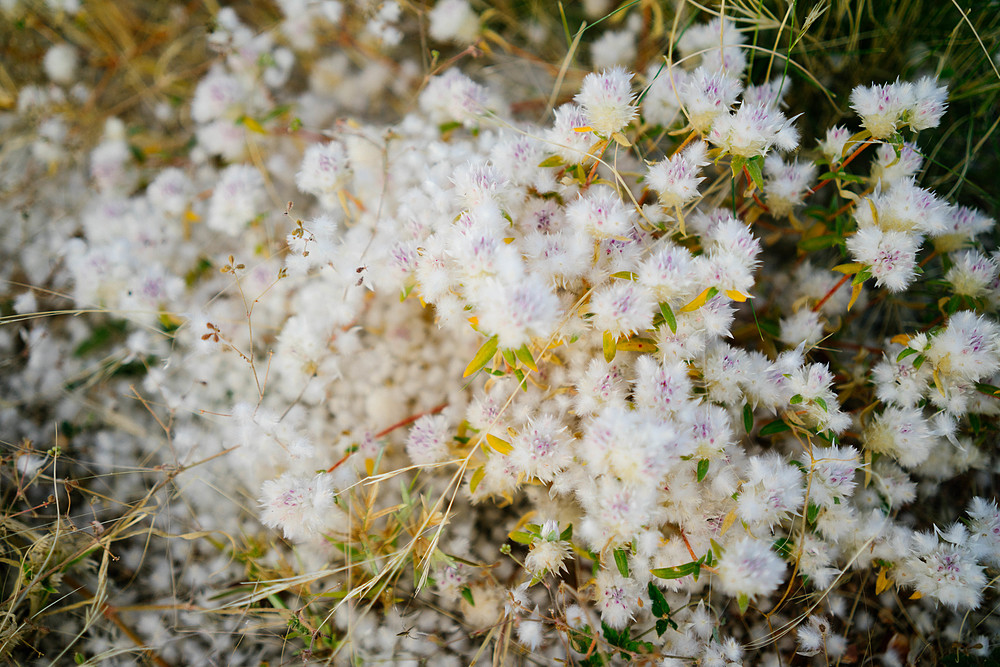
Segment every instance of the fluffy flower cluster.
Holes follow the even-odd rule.
[[[923,158],[917,145],[894,135],[934,127],[945,110],[946,90],[931,79],[856,89],[850,99],[867,133],[879,145],[865,175],[837,176],[869,139],[832,127],[819,143],[819,158],[799,149],[799,134],[784,111],[785,77],[753,84],[747,75],[746,37],[724,18],[688,28],[677,45],[678,60],[635,74],[620,64],[641,27],[634,20],[605,32],[606,69],[583,76],[574,99],[535,124],[518,117],[495,87],[444,62],[425,82],[414,62],[357,66],[341,52],[301,59],[276,38],[282,32],[313,52],[326,33],[351,20],[363,48],[388,54],[425,27],[396,3],[282,2],[281,30],[257,35],[230,10],[220,11],[211,45],[221,54],[193,91],[191,158],[159,171],[135,161],[124,123],[112,119],[86,165],[93,193],[59,238],[61,262],[49,263],[34,245],[27,247],[18,268],[34,282],[53,272],[80,309],[102,308],[130,319],[118,366],[143,367],[136,385],[170,413],[168,448],[193,481],[179,489],[201,530],[277,530],[286,540],[253,564],[255,572],[296,568],[324,573],[284,579],[312,596],[307,606],[346,599],[331,613],[362,661],[423,660],[441,647],[405,632],[400,611],[376,620],[355,612],[353,598],[408,587],[448,613],[419,613],[421,635],[450,638],[470,658],[466,634],[504,625],[504,634],[548,661],[569,661],[604,643],[657,654],[670,664],[738,665],[757,642],[743,647],[736,639],[765,628],[749,605],[798,604],[776,592],[801,583],[818,604],[795,608],[799,654],[843,657],[848,643],[835,629],[856,620],[837,587],[850,568],[881,571],[878,585],[906,586],[923,596],[911,601],[924,627],[970,611],[986,600],[988,568],[999,566],[1000,524],[995,498],[969,498],[968,523],[939,529],[908,509],[957,474],[978,475],[983,487],[996,460],[987,443],[1000,410],[1000,261],[974,240],[994,227],[989,217],[957,207],[917,183]],[[64,368],[54,371],[55,334],[42,322],[0,342],[24,367],[9,384],[56,398],[65,390],[61,372],[86,377],[81,358],[105,340],[91,341],[72,327],[61,335]],[[434,43],[472,44],[484,29],[466,0],[442,0],[420,18]],[[944,315],[904,326],[879,305],[906,306],[894,296],[921,280],[924,270],[951,293],[927,304]],[[376,119],[332,122],[385,96],[417,100],[390,126]],[[44,63],[50,79],[67,85],[78,63],[75,51],[52,48]],[[64,158],[49,149],[61,132],[53,118],[31,154],[48,165]],[[831,171],[849,200],[830,202],[827,216],[816,169]],[[86,445],[110,461],[119,442],[108,430]],[[41,294],[21,293],[9,301],[15,314],[35,311]],[[256,498],[259,523],[219,496]],[[271,122],[293,106],[308,130]],[[306,70],[305,91],[286,92],[293,66]],[[790,236],[810,258],[784,258]],[[724,608],[732,602],[743,613],[739,629]]]

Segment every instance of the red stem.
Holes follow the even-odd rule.
[[[845,274],[825,295],[812,309],[813,312],[818,312],[823,305],[828,301],[839,288],[845,284],[850,276],[849,274]]]
[[[868,139],[851,154],[840,166],[841,170],[845,167],[870,145],[874,143],[873,139]],[[816,187],[809,190],[809,194],[814,194],[817,192],[828,183],[834,179],[826,179],[817,185]]]

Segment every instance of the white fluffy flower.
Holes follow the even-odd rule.
[[[588,74],[585,78],[580,91],[574,99],[583,110],[588,125],[598,134],[606,137],[625,128],[637,115],[631,83],[632,74],[621,67],[615,67],[603,71],[599,74],[595,73]]]
[[[592,296],[590,308],[594,315],[592,322],[597,331],[609,331],[615,337],[642,331],[651,328],[656,304],[647,290],[636,282],[618,280],[596,291]]]
[[[671,207],[681,206],[698,197],[698,184],[705,179],[699,175],[700,168],[707,165],[707,147],[704,142],[698,141],[679,153],[650,166],[646,176],[646,184],[658,193],[660,201],[664,206]]]
[[[479,18],[466,0],[439,0],[428,14],[429,24],[428,31],[432,39],[442,42],[452,41],[462,44],[467,44],[475,41],[479,28]]]
[[[764,155],[774,146],[783,151],[792,151],[798,144],[798,132],[779,110],[762,105],[751,105],[744,102],[734,114],[721,115],[716,119],[708,133],[707,137],[710,142],[722,148],[728,153],[746,158]]]
[[[737,597],[745,596],[750,602],[759,596],[765,596],[775,591],[784,579],[786,566],[779,556],[772,551],[766,542],[749,537],[743,537],[727,545],[716,568],[716,575],[720,587],[726,594]]]
[[[851,92],[851,106],[860,116],[865,127],[875,139],[885,139],[894,133],[902,120],[903,116],[913,103],[914,99],[912,83],[904,82],[897,82],[889,84],[867,86],[858,86]]]
[[[892,292],[900,292],[906,289],[916,276],[916,254],[921,241],[912,234],[900,231],[885,231],[876,227],[859,228],[858,232],[847,239],[846,246],[856,262],[868,265],[877,285],[885,288]]]
[[[262,508],[261,520],[266,526],[283,529],[286,538],[297,541],[316,539],[340,524],[344,518],[343,513],[336,504],[332,476],[323,472],[309,478],[287,473],[276,479],[267,481],[262,486],[260,502]]]

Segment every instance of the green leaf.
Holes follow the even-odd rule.
[[[744,593],[738,596],[738,606],[741,614],[745,614],[749,606],[749,599],[748,595]]]
[[[525,373],[520,369],[515,369],[513,372],[518,381],[518,385],[523,391],[527,392],[527,383],[525,380]]]
[[[753,428],[754,422],[753,410],[748,403],[743,406],[743,422],[745,429],[746,433],[751,433]]]
[[[470,586],[463,586],[460,590],[461,595],[471,606],[475,606],[473,595]]]
[[[682,578],[686,576],[695,575],[700,572],[700,564],[693,561],[678,566],[652,569],[649,571],[656,577],[669,580]]]
[[[699,482],[703,481],[708,472],[710,463],[710,459],[700,459],[697,465],[697,481]]]
[[[647,592],[652,603],[652,614],[656,617],[662,617],[669,616],[670,612],[669,606],[663,594],[657,586],[651,581],[647,585]]]
[[[976,390],[985,395],[996,398],[1000,396],[1000,388],[995,386],[984,383],[976,383]]]
[[[927,357],[923,354],[918,355],[913,362],[913,366],[914,370],[918,370],[923,364]]]
[[[746,158],[736,155],[732,155],[730,164],[733,177],[736,178],[741,174],[743,167],[746,163]]]
[[[789,399],[789,403],[793,405],[801,404],[802,403],[804,399],[803,398],[800,394],[795,395]]]
[[[560,541],[567,541],[572,538],[573,528],[572,524],[570,524],[560,533],[559,538]]]
[[[541,162],[538,166],[540,168],[548,168],[557,167],[561,166],[565,164],[565,160],[557,155],[552,155]]]
[[[803,239],[797,243],[797,247],[801,250],[807,252],[812,252],[838,245],[844,245],[843,238],[835,234],[827,234]]]
[[[824,399],[820,397],[816,397],[813,401],[821,407],[825,412],[829,412],[828,406]]]
[[[897,355],[896,362],[900,362],[907,357],[919,353],[919,351],[915,349],[911,348],[906,348]]]
[[[790,426],[781,419],[777,419],[770,422],[762,427],[758,434],[761,436],[766,437],[790,430]]]
[[[630,572],[628,562],[627,550],[623,548],[613,550],[614,559],[618,570],[622,577],[628,578],[630,576]]]
[[[509,349],[505,349],[501,351],[501,353],[503,358],[510,367],[516,367],[517,361],[514,351]]]
[[[530,545],[534,541],[535,537],[528,532],[520,531],[514,531],[509,534],[509,538],[513,541],[521,544]]]
[[[610,277],[618,279],[633,281],[637,280],[638,276],[634,273],[629,271],[619,271],[621,272],[612,273]]]
[[[814,524],[819,515],[820,508],[817,504],[809,503],[807,510],[807,522],[810,524]]]
[[[496,353],[498,346],[498,336],[494,335],[485,342],[477,352],[466,368],[463,374],[463,378],[471,376],[486,366]]]
[[[659,309],[662,316],[672,333],[677,333],[677,324],[675,316],[668,303],[663,302],[659,304]]]
[[[754,157],[746,161],[745,166],[753,182],[756,186],[758,190],[763,190],[764,187],[762,171],[762,165],[764,160],[763,156],[754,156]]]

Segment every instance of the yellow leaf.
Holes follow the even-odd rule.
[[[364,462],[367,475],[371,476],[374,472],[374,467],[375,463],[374,459],[370,458],[366,458]]]
[[[858,263],[846,263],[834,267],[833,270],[839,272],[849,275],[853,275],[859,273],[864,268],[864,264]]]
[[[503,242],[508,245],[514,242],[515,238],[513,237],[507,237],[503,239]]]
[[[730,299],[741,303],[745,301],[751,297],[736,290],[726,290],[725,293]]]
[[[474,329],[478,327],[478,319],[475,315],[471,317],[467,318],[470,324]]]
[[[616,143],[626,148],[631,147],[631,143],[622,133],[618,132],[613,132],[612,137]]]
[[[242,116],[242,124],[250,130],[256,133],[261,134],[267,134],[267,131],[254,119],[248,116]]]
[[[899,344],[905,346],[909,343],[910,337],[908,334],[898,334],[890,339],[890,342]]]
[[[615,356],[617,350],[614,337],[610,331],[605,331],[603,335],[603,351],[604,357],[607,363],[611,363]]]
[[[863,286],[863,284],[852,285],[852,294],[848,305],[846,310],[850,311],[857,299],[861,293]]]
[[[489,446],[494,450],[503,455],[509,455],[513,450],[513,449],[509,442],[491,434],[487,434],[486,438]]]
[[[710,297],[709,295],[716,288],[705,288],[696,298],[686,305],[680,308],[679,312],[683,313],[695,311],[705,305]]]
[[[575,132],[580,133],[584,133],[593,131],[593,128],[589,126],[585,126],[581,127],[573,128]]]
[[[922,594],[920,591],[916,591],[908,598],[911,600],[918,600],[922,598]]]
[[[192,210],[193,209],[188,208],[184,213],[184,217],[185,221],[192,222],[197,222],[201,220],[201,217]]]
[[[877,578],[875,590],[876,595],[878,595],[885,591],[889,586],[891,582],[887,575],[887,569],[883,567],[880,570]]]
[[[720,534],[725,535],[729,528],[735,523],[736,517],[736,511],[734,510],[728,513],[723,520],[720,531],[721,530]]]
[[[946,398],[946,394],[941,383],[937,368],[934,368],[932,372],[933,381],[936,388],[941,395],[941,396]]]

